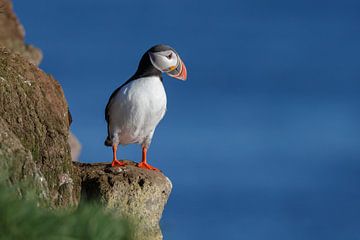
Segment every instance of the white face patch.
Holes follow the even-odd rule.
[[[154,67],[163,72],[168,72],[173,70],[178,66],[179,62],[179,60],[177,54],[171,50],[165,50],[167,51],[157,52],[155,53],[149,52],[150,59]]]

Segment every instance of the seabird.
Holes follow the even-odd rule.
[[[187,76],[187,71],[185,65],[176,51],[170,46],[160,44],[152,47],[142,56],[137,70],[133,76],[113,92],[108,101],[105,111],[105,117],[107,124],[108,135],[105,141],[105,146],[111,146],[113,150],[113,155],[112,166],[124,166],[125,163],[117,160],[117,148],[119,144],[125,145],[130,144],[141,144],[142,148],[142,161],[136,165],[141,168],[155,170],[159,170],[147,163],[147,151],[149,147],[156,127],[165,114],[167,100],[165,90],[163,84],[162,73],[165,73],[171,77],[181,80],[186,80]]]

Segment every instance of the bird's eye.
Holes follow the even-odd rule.
[[[169,58],[167,59],[171,59],[172,57],[172,53],[171,53],[165,57]]]

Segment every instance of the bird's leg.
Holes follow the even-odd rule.
[[[113,167],[118,167],[125,166],[126,164],[117,160],[116,151],[117,153],[117,144],[115,144],[112,146],[113,152],[113,159],[111,165]]]
[[[147,148],[143,146],[142,149],[142,160],[138,165],[139,168],[149,169],[151,170],[160,171],[160,170],[154,167],[147,163]]]

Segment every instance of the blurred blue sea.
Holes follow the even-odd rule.
[[[240,239],[317,240],[360,239],[360,45],[360,1],[353,0],[335,1],[237,0],[225,1],[199,1],[187,0],[172,2],[162,0],[144,1],[35,0],[31,1],[15,1],[15,9],[27,32],[26,41],[41,48],[45,54],[41,68],[53,75],[63,86],[74,120],[72,129],[84,146],[80,160],[88,162],[111,161],[111,151],[102,144],[107,133],[103,110],[112,91],[133,74],[141,56],[148,48],[157,43],[168,43],[179,52],[188,69],[188,81],[184,83],[165,76],[164,83],[168,96],[168,112],[157,129],[149,153],[150,163],[160,168],[172,180],[174,188],[162,219],[162,226],[165,238],[172,240],[219,239],[236,240]],[[141,153],[137,145],[119,149],[119,157],[139,161]]]

